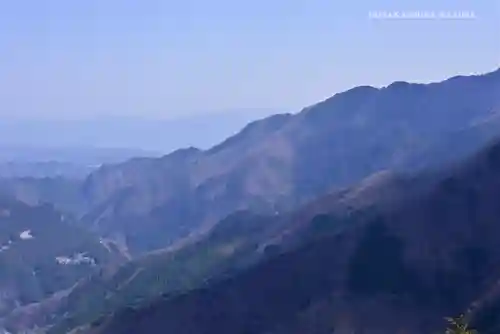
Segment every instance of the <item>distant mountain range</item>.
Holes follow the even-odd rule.
[[[46,162],[12,162],[0,163],[0,178],[5,178],[9,179],[16,178],[26,178],[30,177],[37,178],[52,178],[63,177],[71,179],[82,179],[88,176],[92,172],[96,170],[101,165],[84,165],[54,161],[50,161]]]
[[[281,112],[276,110],[258,109],[237,109],[228,111],[208,112],[169,119],[139,116],[133,117],[107,117],[80,119],[27,119],[3,118],[0,122],[0,143],[6,147],[22,147],[49,148],[58,148],[62,147],[75,148],[73,152],[69,149],[65,152],[58,152],[59,157],[63,154],[73,158],[80,148],[133,148],[156,152],[169,153],[181,147],[193,146],[203,148],[208,148],[236,133],[250,121]],[[24,155],[30,158],[37,155],[37,151]],[[140,152],[136,152],[134,156],[145,156]],[[0,153],[0,162],[6,153]],[[15,154],[15,150],[8,153]]]
[[[0,178],[53,178],[62,177],[72,179],[83,179],[104,164],[117,163],[123,162],[134,157],[157,157],[162,155],[160,153],[151,151],[135,149],[106,148],[76,147],[67,146],[63,143],[58,144],[61,146],[49,147],[37,144],[29,146],[8,146],[3,143],[0,147]]]
[[[91,333],[105,334],[167,332],[192,334],[233,333],[277,334],[284,333],[330,333],[334,327],[339,333],[377,329],[383,332],[425,333],[440,327],[442,316],[455,314],[490,292],[497,275],[494,269],[497,258],[493,245],[497,242],[493,218],[497,216],[493,199],[498,197],[496,158],[500,145],[493,145],[465,163],[461,162],[500,137],[500,70],[484,75],[454,78],[428,85],[397,82],[383,88],[357,87],[293,114],[279,114],[249,123],[241,131],[209,149],[185,148],[161,157],[137,157],[121,163],[104,164],[82,180],[63,177],[35,178],[5,178],[0,181],[0,194],[37,206],[50,205],[74,218],[74,226],[111,243],[120,255],[134,258],[121,267],[111,266],[81,278],[73,289],[56,303],[51,299],[34,300],[38,311],[12,306],[3,319],[5,326],[19,330],[50,326],[51,334],[67,333],[72,329],[88,330],[88,324],[102,314],[111,314],[93,325]],[[117,311],[121,306],[138,305],[136,310]],[[475,319],[484,315],[482,306]]]
[[[32,141],[30,145],[7,145],[4,141],[0,147],[0,163],[5,165],[10,164],[24,164],[43,163],[48,164],[53,163],[68,164],[72,164],[80,166],[96,168],[103,164],[119,163],[135,157],[149,157],[162,156],[159,152],[145,150],[141,149],[119,148],[93,147],[89,145],[83,146],[73,146],[69,145],[61,138],[59,144],[52,146],[48,146],[38,143],[34,144]],[[25,135],[30,132],[24,132]]]

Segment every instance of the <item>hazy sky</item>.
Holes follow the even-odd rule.
[[[363,84],[384,85],[396,80],[433,81],[454,75],[489,71],[500,65],[500,0],[420,0],[416,1],[362,0],[178,0],[5,0],[0,3],[0,115],[77,118],[101,115],[134,115],[172,117],[197,112],[245,108],[288,109],[294,111],[350,87]],[[476,16],[475,20],[372,20],[368,14],[370,10],[473,10]]]

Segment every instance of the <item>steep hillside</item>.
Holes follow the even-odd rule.
[[[495,287],[500,278],[498,246],[500,242],[498,219],[500,208],[496,200],[500,197],[500,142],[489,147],[465,163],[436,174],[415,178],[406,185],[406,192],[415,194],[387,205],[387,196],[380,206],[368,205],[370,213],[334,233],[320,233],[308,243],[293,250],[284,252],[229,278],[189,292],[168,296],[145,307],[128,309],[95,322],[89,333],[114,334],[170,332],[179,334],[254,333],[337,333],[426,333],[444,330],[443,318],[470,309],[471,321],[487,334],[500,323],[494,315],[500,295]],[[329,219],[322,219],[327,226]]]
[[[93,173],[85,182],[83,193],[92,209],[85,217],[86,224],[107,235],[123,239],[134,254],[167,246],[195,231],[209,227],[232,212],[244,209],[265,213],[288,210],[336,187],[348,186],[382,169],[405,170],[416,170],[463,158],[499,134],[500,112],[500,70],[482,76],[458,77],[428,85],[397,82],[385,88],[360,87],[338,94],[295,115],[277,115],[249,124],[241,132],[209,150],[185,149],[158,159],[134,159],[122,164],[106,166]]]
[[[49,333],[67,333],[69,329],[84,325],[104,314],[115,311],[124,305],[140,305],[163,294],[170,294],[198,287],[209,282],[220,279],[274,254],[288,250],[326,233],[335,233],[358,220],[364,215],[350,213],[359,208],[368,207],[376,202],[380,207],[394,204],[404,199],[406,186],[408,182],[389,173],[383,172],[368,178],[356,187],[339,191],[287,214],[264,216],[245,211],[235,213],[222,220],[208,234],[190,242],[176,250],[157,252],[140,257],[121,267],[116,272],[99,273],[82,281],[56,304],[52,299],[42,302],[52,307],[38,308],[38,314],[31,309],[22,309],[6,319],[7,323],[12,324],[17,331],[32,328],[36,325],[45,326],[54,324]],[[44,317],[49,312],[50,318]],[[25,321],[18,321],[21,316]]]
[[[97,237],[74,225],[70,218],[53,209],[51,205],[29,206],[20,202],[8,199],[2,198],[0,203],[0,319],[18,307],[38,302],[62,290],[71,288],[78,280],[96,271],[98,266],[116,263],[121,261],[122,257],[117,250],[103,244]]]

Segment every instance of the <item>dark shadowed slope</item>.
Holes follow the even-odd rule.
[[[293,251],[286,252],[232,277],[203,288],[154,302],[149,306],[135,310],[131,308],[103,319],[89,332],[103,334],[155,333],[198,334],[239,333],[319,333],[351,333],[356,330],[365,333],[426,333],[444,330],[443,317],[466,310],[472,305],[476,305],[474,320],[484,332],[499,322],[487,314],[496,305],[490,301],[489,308],[474,302],[488,296],[493,300],[499,300],[500,296],[495,289],[500,276],[498,268],[500,261],[500,233],[498,222],[500,207],[497,200],[500,196],[500,143],[489,147],[465,163],[433,176],[424,176],[423,180],[433,185],[428,188],[420,185],[421,179],[417,178],[405,188],[407,193],[416,189],[415,196],[392,206],[370,207],[376,211],[337,234],[327,234]]]

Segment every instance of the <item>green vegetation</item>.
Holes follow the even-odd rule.
[[[30,206],[16,201],[1,199],[0,204],[0,211],[4,214],[0,216],[0,290],[9,291],[9,294],[5,294],[0,297],[0,316],[8,314],[14,307],[40,301],[62,290],[70,288],[80,279],[95,272],[100,265],[105,265],[119,259],[119,255],[110,251],[100,244],[98,237],[76,226],[66,217],[49,205]]]
[[[177,251],[152,254],[128,263],[121,267],[112,277],[96,276],[92,277],[87,283],[80,286],[73,291],[60,310],[69,313],[47,333],[52,334],[66,333],[71,329],[92,322],[104,314],[116,311],[126,305],[135,307],[166,294],[172,294],[201,286],[215,277],[222,278],[231,271],[246,265],[256,257],[257,244],[256,239],[268,226],[268,221],[266,217],[243,212],[232,215],[221,221],[213,231],[205,238],[200,241],[184,247]]]
[[[463,314],[456,318],[446,318],[449,324],[449,326],[446,330],[446,334],[478,334],[477,330],[471,329],[470,330],[469,325],[465,318]]]

